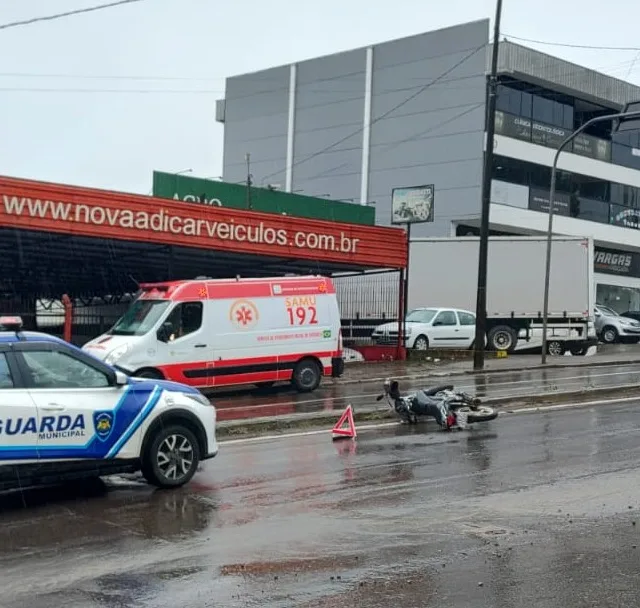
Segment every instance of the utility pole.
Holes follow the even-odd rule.
[[[502,0],[497,0],[494,27],[491,69],[487,85],[486,139],[485,146],[482,193],[481,220],[479,250],[476,313],[476,328],[474,344],[474,369],[478,370],[484,368],[486,325],[486,298],[489,221],[493,159],[497,89],[497,73],[499,46],[500,23],[502,10]]]
[[[247,207],[250,211],[252,208],[251,192],[252,182],[252,176],[250,170],[250,153],[246,153],[245,157],[246,161],[247,172],[246,185],[246,197]]]

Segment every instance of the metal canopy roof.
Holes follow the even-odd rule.
[[[194,278],[201,275],[216,278],[233,277],[237,275],[249,277],[276,276],[289,273],[330,275],[339,272],[359,272],[365,269],[360,265],[332,263],[288,258],[279,258],[148,243],[74,236],[16,229],[0,228],[0,294],[50,298],[58,298],[64,293],[74,296],[95,296],[135,292],[138,283]]]

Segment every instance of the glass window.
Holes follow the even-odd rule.
[[[503,85],[499,85],[498,90],[498,96],[496,101],[497,109],[510,114],[516,115],[520,115],[521,109],[521,92],[519,91]]]
[[[0,353],[0,389],[9,389],[14,388],[14,383],[9,368],[7,359],[5,353]]]
[[[564,118],[564,111],[565,105],[558,102],[553,102],[553,120],[552,124],[558,126],[563,126]]]
[[[188,335],[200,329],[202,325],[203,307],[202,302],[186,302],[177,305],[171,312],[164,323],[172,325],[169,332],[169,342]]]
[[[460,324],[461,325],[469,326],[471,325],[475,325],[475,316],[472,314],[464,312],[458,311],[458,316]]]
[[[434,322],[433,325],[444,326],[452,326],[457,325],[457,320],[454,311],[443,311],[439,313]]]
[[[112,335],[137,336],[144,335],[152,329],[170,304],[169,300],[145,300],[137,299],[131,306],[123,316],[108,333]]]
[[[429,323],[434,317],[437,311],[433,309],[417,309],[409,312],[405,321],[408,322]]]
[[[597,302],[607,304],[610,308],[614,308],[616,312],[621,313],[629,311],[640,311],[640,289],[598,283],[597,286]]]
[[[532,116],[532,103],[533,97],[531,93],[522,92],[521,97],[521,110],[520,114],[524,117],[531,118]]]
[[[34,388],[60,389],[65,388],[101,388],[110,386],[109,379],[106,374],[82,361],[62,352],[52,351],[23,351],[22,355],[29,375],[28,382]]]
[[[582,197],[576,196],[572,196],[570,213],[573,217],[577,217],[581,219],[603,223],[609,223],[610,219],[610,213],[609,204],[596,200],[592,200]]]
[[[567,129],[572,130],[574,129],[574,110],[573,106],[569,105],[564,105],[563,120],[562,126]]]
[[[553,124],[553,117],[554,101],[536,95],[533,97],[532,112],[533,120],[547,124]]]

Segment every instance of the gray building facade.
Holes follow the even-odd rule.
[[[486,72],[490,21],[482,20],[419,35],[227,79],[225,99],[218,102],[217,119],[224,124],[224,181],[243,182],[247,175],[246,153],[250,154],[251,172],[255,186],[278,185],[282,190],[376,206],[376,223],[387,226],[391,219],[391,193],[393,188],[433,184],[435,188],[434,223],[414,225],[414,236],[449,236],[453,219],[478,216],[480,209],[485,118]]]

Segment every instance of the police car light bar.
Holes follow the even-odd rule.
[[[17,316],[0,316],[0,328],[10,331],[18,331],[22,328],[23,324],[21,317]]]

